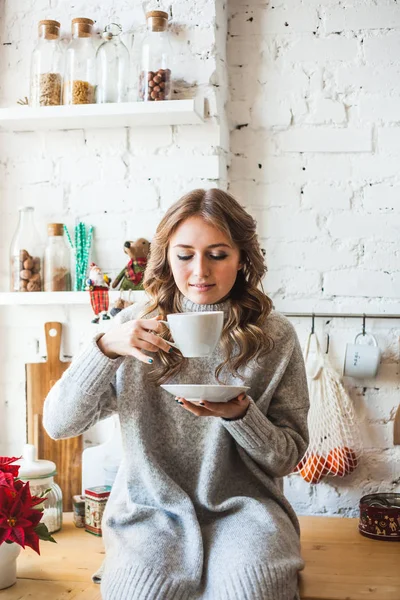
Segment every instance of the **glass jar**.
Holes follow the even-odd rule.
[[[63,50],[60,40],[60,22],[52,20],[43,20],[39,22],[38,29],[39,39],[32,53],[31,66],[30,91],[30,104],[32,107],[60,105],[62,102],[62,79],[64,56]]]
[[[63,103],[68,105],[73,104],[91,104],[95,102],[96,68],[96,51],[93,43],[92,32],[94,22],[90,19],[82,18],[77,18],[72,20],[72,39],[66,51],[66,62],[64,82],[64,86]]]
[[[21,207],[19,210],[19,223],[11,244],[10,257],[11,291],[20,292],[38,292],[42,290],[42,244],[34,222],[34,207]]]
[[[122,28],[116,24],[111,24],[106,26],[102,36],[104,41],[97,50],[96,58],[97,78],[96,99],[97,103],[111,103],[124,102],[128,101],[128,88],[130,61],[129,58],[129,51],[121,39]]]
[[[59,223],[51,223],[47,225],[48,234],[48,238],[46,247],[44,253],[44,291],[71,291],[71,254],[69,249],[64,240],[64,231],[63,224]]]
[[[146,14],[148,32],[142,44],[141,61],[141,70],[139,78],[139,100],[146,101],[159,101],[171,99],[171,70],[172,50],[167,29],[168,23],[168,14],[163,11],[151,11]]]
[[[36,457],[36,447],[30,444],[25,444],[21,460],[16,463],[20,465],[18,478],[25,482],[29,480],[31,494],[37,496],[45,493],[46,499],[43,504],[43,515],[41,520],[47,527],[51,534],[61,529],[62,525],[63,508],[62,503],[62,492],[60,487],[54,481],[54,477],[57,473],[55,463],[48,460],[38,460]]]

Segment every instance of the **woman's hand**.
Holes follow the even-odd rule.
[[[158,316],[151,319],[141,319],[128,321],[111,329],[106,333],[97,341],[97,345],[103,353],[110,358],[114,359],[120,356],[133,356],[143,362],[148,364],[153,362],[153,359],[144,354],[141,350],[145,350],[153,353],[161,351],[169,352],[172,347],[156,334],[163,332],[163,325],[158,322],[162,317]]]
[[[248,409],[250,402],[250,400],[245,393],[241,393],[240,395],[226,403],[222,403],[208,402],[202,399],[200,404],[189,402],[183,398],[177,397],[176,399],[179,404],[187,410],[197,416],[220,417],[227,419],[239,419],[244,417]]]

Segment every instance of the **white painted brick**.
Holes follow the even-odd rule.
[[[366,211],[371,212],[400,212],[400,185],[378,184],[374,184],[376,185],[364,187],[364,191],[363,206]]]
[[[274,9],[268,6],[256,6],[254,7],[246,6],[241,10],[232,11],[229,26],[229,33],[232,35],[245,35],[250,37],[254,35],[281,34],[286,34],[293,31],[297,33],[304,32],[309,32],[315,30],[318,25],[318,16],[316,10],[305,7],[300,7],[288,9],[285,7],[277,7]]]
[[[172,143],[172,128],[169,126],[164,126],[160,127],[138,128],[129,129],[129,145],[130,151],[133,155],[138,156],[144,154],[151,154],[160,149],[170,146]]]
[[[389,127],[385,128],[378,128],[378,147],[379,153],[383,154],[394,155],[398,156],[400,153],[400,127]]]
[[[83,153],[85,149],[85,136],[83,130],[72,130],[70,131],[48,131],[34,134],[40,139],[47,156],[54,158],[58,158],[79,153]]]
[[[276,154],[276,149],[275,138],[272,136],[270,131],[263,130],[246,127],[232,132],[230,140],[231,150],[232,154],[241,154],[245,156],[249,156],[254,159],[258,157],[264,157],[267,161],[269,156]]]
[[[284,152],[320,152],[335,153],[358,152],[372,152],[372,135],[370,129],[359,129],[347,128],[339,129],[318,127],[313,129],[307,128],[299,128],[293,129],[277,134],[276,137],[279,149]]]
[[[327,33],[353,30],[354,31],[382,29],[392,29],[400,27],[400,7],[394,3],[387,4],[386,7],[381,1],[378,5],[371,1],[367,1],[354,6],[340,6],[328,9],[325,13],[324,26]]]
[[[256,129],[257,128],[287,127],[290,125],[292,117],[291,104],[290,100],[286,98],[282,98],[270,97],[266,100],[263,95],[254,101],[251,110],[251,126]]]
[[[250,123],[250,104],[246,101],[234,101],[228,103],[228,112],[230,121],[232,126],[235,127],[239,125],[244,125]]]
[[[289,239],[294,238],[300,240],[315,238],[320,233],[316,221],[316,215],[309,211],[295,211],[288,208],[272,208],[268,210],[260,210],[252,207],[248,210],[254,217],[257,222],[259,234],[261,238]]]
[[[380,241],[378,246],[375,241],[369,241],[368,239],[363,241],[363,254],[360,260],[360,264],[365,268],[376,270],[382,269],[384,265],[385,270],[392,272],[398,270],[400,262],[400,250],[398,242],[399,241],[385,242]]]
[[[350,188],[344,188],[330,185],[314,184],[309,184],[304,187],[302,195],[302,206],[305,208],[313,208],[317,210],[336,209],[346,210],[350,209],[350,199],[352,195],[352,192]]]
[[[324,63],[328,61],[352,61],[357,57],[358,49],[358,42],[353,39],[349,39],[343,36],[333,36],[326,38],[315,38],[312,36],[303,35],[305,36],[297,36],[295,41],[287,50],[282,52],[282,57],[285,61],[302,62]]]
[[[177,155],[165,157],[155,156],[150,160],[139,157],[132,157],[130,161],[130,172],[135,177],[147,177],[156,179],[162,177],[171,178],[179,174],[185,174],[185,177],[192,179],[197,177],[201,178],[218,179],[219,175],[220,161],[218,156],[199,156],[194,160],[182,154],[175,154]]]
[[[270,269],[267,274],[265,279],[266,291],[267,295],[272,290],[276,290],[280,288],[284,288],[288,294],[301,295],[312,295],[318,293],[321,288],[321,276],[318,271],[302,270],[298,269],[294,272],[293,269],[283,269],[276,270]]]
[[[266,246],[267,254],[267,264],[273,265],[275,269],[279,267],[293,267],[298,268],[306,265],[307,269],[316,270],[323,272],[328,269],[352,267],[356,266],[358,259],[356,249],[340,244],[333,244],[328,238],[323,242],[320,235],[318,241],[301,242],[297,241],[278,241],[274,239],[267,242]]]
[[[379,35],[366,37],[364,41],[364,51],[367,64],[376,65],[399,63],[400,49],[400,32],[396,31],[382,31]]]
[[[312,106],[305,122],[316,124],[326,124],[331,123],[338,124],[342,124],[346,122],[346,113],[344,105],[342,102],[321,98]]]
[[[14,212],[18,206],[23,205],[27,206],[31,205],[35,207],[35,211],[45,214],[54,215],[61,214],[63,210],[64,190],[58,186],[54,186],[50,183],[46,183],[20,187],[4,188],[0,190],[1,206],[3,210]]]
[[[108,182],[112,181],[121,182],[126,178],[128,170],[129,159],[127,155],[125,156],[104,156],[102,161],[101,176],[102,179]]]
[[[233,156],[231,163],[231,171],[233,174],[232,181],[238,180],[253,179],[260,182],[271,183],[278,183],[284,181],[291,184],[304,183],[306,176],[303,167],[304,162],[301,158],[296,156],[290,157],[271,157],[270,155],[266,161],[260,163],[256,157],[252,160],[239,156]]]
[[[127,130],[123,128],[116,128],[114,129],[87,129],[84,133],[84,142],[86,146],[87,153],[90,155],[101,154],[120,154],[125,152],[129,148],[127,143],[128,137]]]
[[[384,93],[389,93],[393,91],[400,92],[400,66],[385,65],[385,67],[380,69],[379,64],[374,66],[360,66],[350,63],[339,67],[334,71],[335,79],[336,91],[340,92],[344,91],[348,92],[362,90],[366,93],[376,93],[380,95]]]
[[[359,105],[359,109],[360,119],[365,122],[376,121],[381,121],[385,123],[394,122],[400,122],[400,96],[388,97],[384,97],[381,95],[368,95],[360,98]]]
[[[215,123],[207,123],[202,125],[190,126],[180,126],[175,128],[174,140],[174,144],[177,148],[190,150],[197,149],[202,149],[203,151],[207,148],[209,152],[213,149],[221,145],[221,134],[219,125]]]
[[[374,238],[376,240],[383,240],[388,241],[398,239],[398,235],[400,224],[400,215],[371,214],[344,213],[335,215],[329,218],[327,226],[330,233],[335,239],[343,239],[347,238],[352,239]]]
[[[253,181],[236,181],[231,184],[229,191],[236,197],[240,199],[240,202],[246,206],[264,207],[281,207],[285,206],[294,207],[299,206],[300,202],[300,187],[290,185],[285,183],[273,184],[269,184],[257,183]]]
[[[96,156],[87,156],[65,155],[56,165],[56,175],[62,183],[67,183],[73,185],[83,185],[91,183],[94,180],[101,179],[102,169],[101,159]]]
[[[390,157],[379,155],[354,155],[350,157],[351,175],[353,182],[373,183],[380,182],[386,178],[397,177],[399,173],[399,165],[398,158]]]
[[[13,162],[8,163],[7,167],[6,176],[7,185],[18,185],[22,183],[29,184],[50,183],[53,178],[53,164],[51,160],[46,158],[40,159],[33,159],[29,161]]]
[[[376,271],[361,271],[359,268],[354,270],[350,269],[326,273],[324,277],[324,290],[325,294],[337,296],[353,296],[361,298],[366,297],[376,297],[377,295],[385,297],[398,297],[400,290],[400,281],[395,282],[393,277],[388,273]]]

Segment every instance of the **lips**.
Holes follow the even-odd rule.
[[[200,284],[189,284],[191,288],[192,287],[193,287],[199,290],[204,290],[208,289],[212,287],[214,287],[215,284],[207,284],[204,283]]]

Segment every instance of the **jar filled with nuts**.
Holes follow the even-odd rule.
[[[172,50],[167,29],[168,25],[168,13],[161,11],[151,11],[146,14],[148,32],[142,44],[141,65],[141,69],[139,79],[139,100],[146,101],[159,101],[171,99],[171,70]]]
[[[34,107],[60,105],[62,102],[62,76],[64,65],[64,54],[62,46],[60,42],[60,22],[52,20],[43,20],[39,22],[38,30],[39,36],[38,42],[33,51],[31,63],[30,96],[30,105]]]
[[[64,228],[62,223],[51,223],[47,225],[48,235],[48,239],[44,254],[44,291],[71,291],[71,253],[64,240]]]
[[[36,229],[34,221],[34,207],[22,207],[18,210],[20,214],[18,227],[11,244],[10,256],[11,286],[11,291],[22,292],[38,292],[42,290],[42,247],[39,235]]]
[[[94,23],[91,19],[83,18],[76,18],[72,20],[72,39],[66,51],[66,61],[63,100],[63,104],[90,104],[95,103],[96,69],[96,50],[93,43],[92,32]]]

